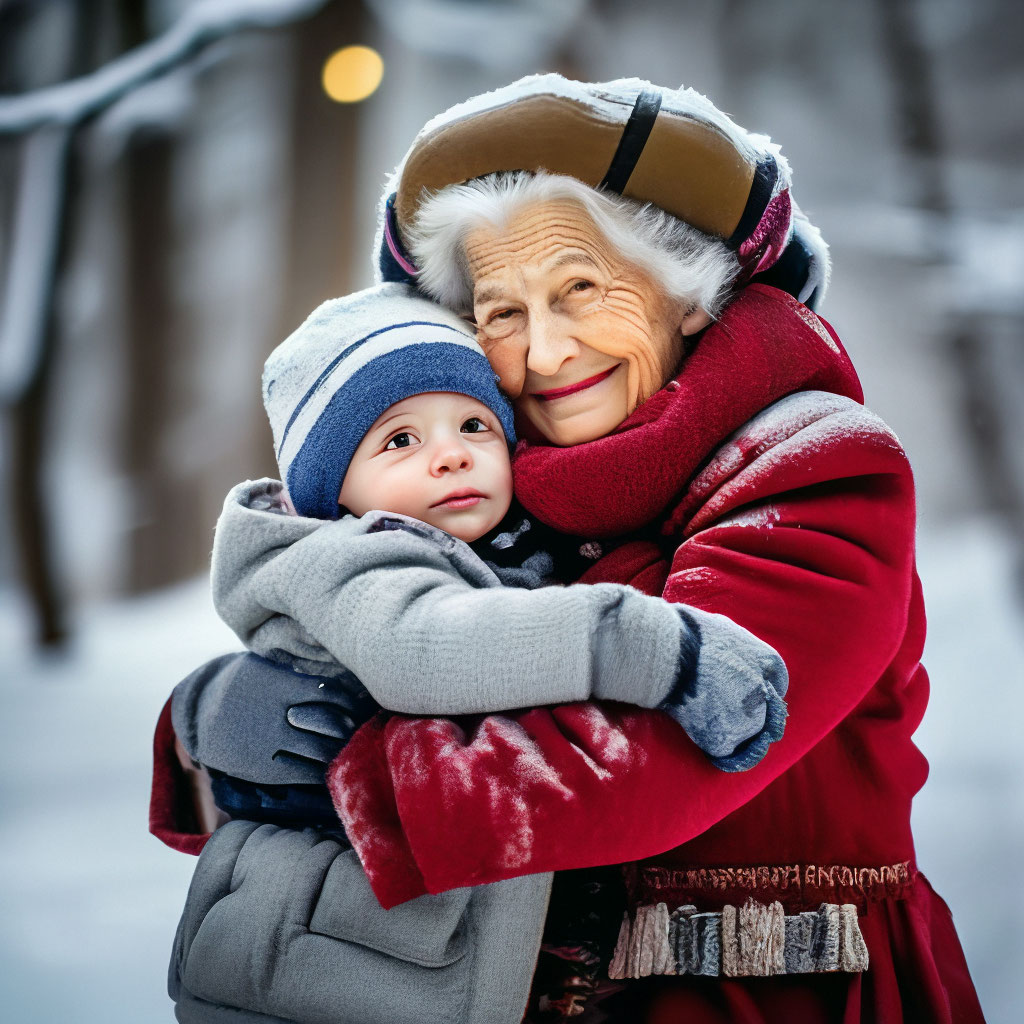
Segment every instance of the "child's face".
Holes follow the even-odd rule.
[[[413,396],[389,407],[374,423],[353,454],[337,502],[358,517],[373,509],[403,514],[434,525],[467,542],[478,539],[499,523],[511,505],[512,477],[507,443],[499,420],[489,408],[471,397],[447,392],[431,392]]]

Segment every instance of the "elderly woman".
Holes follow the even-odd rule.
[[[399,169],[382,218],[382,276],[406,280],[475,322],[480,340],[517,413],[516,494],[528,513],[589,561],[583,582],[615,581],[729,617],[775,647],[789,666],[789,720],[784,738],[749,773],[717,773],[667,716],[607,703],[538,708],[472,722],[380,717],[363,726],[332,763],[327,779],[346,829],[386,915],[373,917],[366,903],[325,898],[336,869],[325,859],[301,926],[381,950],[386,930],[423,927],[425,905],[478,885],[477,917],[452,916],[451,942],[431,959],[410,941],[404,960],[451,971],[465,930],[475,934],[492,1015],[474,1001],[464,1020],[518,1019],[536,949],[544,943],[527,1010],[529,1020],[762,1021],[982,1020],[949,911],[916,868],[908,811],[927,769],[911,740],[927,699],[923,604],[914,565],[914,491],[907,459],[890,430],[864,408],[857,376],[834,332],[808,308],[823,292],[827,262],[821,241],[790,203],[788,166],[767,139],[745,133],[700,96],[633,81],[587,86],[544,75],[470,101],[428,124]],[[179,977],[197,976],[204,928],[239,905],[260,861],[256,852],[230,852],[223,828],[206,851],[189,903],[179,934]],[[505,947],[485,925],[503,895],[513,894],[519,910]],[[168,775],[157,767],[155,822],[168,832]],[[543,937],[536,909],[550,871],[558,872]],[[299,925],[291,917],[274,942],[278,949]],[[291,742],[314,761],[315,745]],[[318,974],[306,955],[305,984]]]
[[[350,832],[376,891],[387,893],[390,871],[405,862],[360,848],[359,836],[393,798],[404,846],[431,891],[535,871],[623,863],[629,903],[610,974],[635,980],[598,1003],[611,1020],[968,1020],[982,1018],[948,910],[916,868],[908,811],[927,769],[911,739],[927,700],[927,677],[919,663],[925,617],[914,563],[914,491],[907,460],[891,430],[864,409],[856,374],[832,329],[788,293],[759,283],[769,277],[808,300],[823,287],[823,248],[807,222],[791,223],[787,167],[766,139],[749,136],[694,93],[660,91],[638,81],[585,87],[546,75],[467,102],[426,126],[397,174],[384,225],[384,272],[413,274],[421,290],[474,320],[486,354],[515,406],[523,437],[515,464],[517,496],[530,513],[558,530],[586,538],[596,559],[583,580],[614,580],[727,615],[776,647],[790,669],[790,717],[785,738],[749,774],[716,777],[657,716],[590,706],[527,711],[518,718],[553,774],[515,772],[453,728],[393,720],[376,739],[394,767],[414,759],[428,770],[393,778],[394,794],[378,806],[356,799],[361,743],[341,755],[332,776]],[[566,1007],[588,988],[546,1001]]]

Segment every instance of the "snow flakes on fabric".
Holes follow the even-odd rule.
[[[838,354],[840,350],[836,342],[828,332],[820,318],[804,304],[795,304],[794,311],[806,325],[816,332],[832,351]]]
[[[759,480],[771,478],[781,466],[809,463],[832,448],[859,439],[900,451],[899,442],[892,430],[877,416],[853,400],[839,395],[812,391],[793,394],[776,402],[738,429],[692,483],[688,496],[688,503],[705,503],[701,511],[687,526],[688,535],[708,525],[770,527],[779,522],[778,513],[773,514],[764,506],[720,518],[734,492]]]
[[[529,863],[533,852],[535,836],[531,821],[531,810],[524,797],[513,792],[496,779],[492,778],[488,781],[492,796],[492,806],[507,826],[502,838],[501,848],[499,853],[500,863],[510,870],[518,869]]]
[[[672,574],[672,578],[679,581],[684,581],[691,584],[709,584],[715,582],[717,578],[716,572],[710,567],[701,565],[682,569]]]
[[[717,525],[722,526],[753,527],[772,529],[774,525],[781,521],[781,514],[773,505],[765,505],[736,512],[719,520]]]
[[[592,703],[578,705],[577,712],[588,728],[592,747],[597,755],[601,758],[604,766],[609,768],[624,767],[637,762],[642,762],[644,755],[642,750],[632,746],[624,732],[612,723],[599,705]]]
[[[447,783],[446,792],[457,790],[467,794],[473,791],[475,782],[472,764],[466,755],[466,735],[451,719],[436,718],[422,721],[423,743],[397,745],[394,770],[412,787],[425,787],[432,782],[435,769],[440,769]]]
[[[553,767],[549,764],[539,746],[519,723],[503,715],[490,715],[484,721],[473,745],[474,749],[483,755],[504,753],[513,755],[512,771],[516,777],[531,785],[546,788],[559,794],[565,799],[571,799],[574,793],[562,781]]]

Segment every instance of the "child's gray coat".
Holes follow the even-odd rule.
[[[485,712],[595,697],[666,709],[707,752],[727,762],[734,748],[775,727],[786,683],[785,667],[772,649],[723,616],[677,607],[624,586],[603,585],[517,589],[506,587],[469,546],[426,524],[384,512],[329,522],[282,514],[280,483],[242,483],[229,494],[217,531],[212,567],[217,610],[250,650],[291,670],[334,679],[354,673],[375,699],[388,710],[431,715]],[[307,1022],[518,1021],[522,1016],[543,927],[552,876],[536,875],[425,897],[384,912],[373,895],[354,852],[320,833],[233,820],[215,833],[200,857],[174,947],[169,984],[181,1022],[282,1020]],[[191,676],[174,695],[174,725],[187,751],[196,761],[259,783],[291,784],[284,762],[271,764],[258,744],[223,743],[224,731],[208,727],[249,697],[241,689],[253,676],[225,669]]]
[[[168,984],[178,1020],[186,1024],[297,1022],[310,1024],[510,1024],[521,1019],[540,942],[552,875],[526,876],[489,885],[424,896],[385,912],[374,898],[354,852],[312,830],[298,831],[234,820],[216,831],[200,857],[174,944]]]

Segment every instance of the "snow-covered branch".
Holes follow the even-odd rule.
[[[26,94],[0,100],[0,135],[22,134],[47,125],[74,125],[104,110],[136,87],[169,71],[217,40],[245,29],[278,27],[311,15],[325,4],[326,0],[205,0],[189,7],[176,24],[157,39],[138,47],[87,76]]]
[[[13,404],[24,396],[39,372],[45,343],[47,309],[52,300],[58,253],[60,226],[65,210],[65,182],[71,131],[66,125],[32,133],[21,149],[21,186],[13,224],[12,257],[7,260],[3,291],[4,301],[0,309],[0,405]]]

